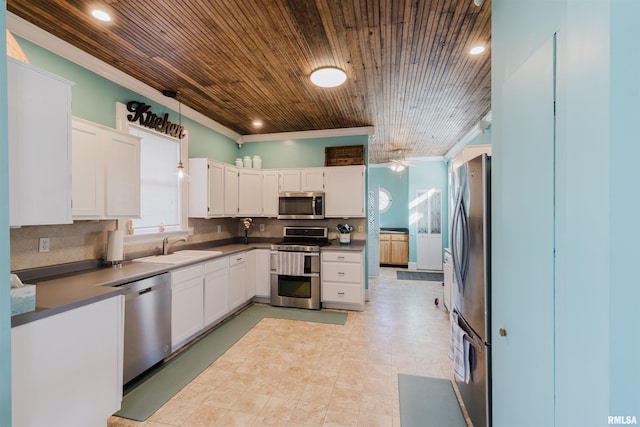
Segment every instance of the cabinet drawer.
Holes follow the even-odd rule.
[[[336,282],[357,283],[361,283],[361,264],[327,262],[326,262],[322,266],[322,279],[327,281]]]
[[[331,252],[323,252],[322,257],[323,261],[339,262],[356,263],[361,263],[361,253],[357,252],[335,252],[329,251]]]
[[[222,258],[207,262],[204,265],[204,270],[205,274],[224,269],[229,267],[229,259],[228,257],[224,257]]]
[[[406,234],[392,234],[391,236],[390,234],[392,242],[393,241],[401,241],[405,242],[408,241],[408,235]]]
[[[389,234],[381,233],[379,236],[379,240],[382,241],[390,241],[391,239],[391,235]]]
[[[203,268],[202,263],[198,265],[194,266],[174,271],[171,272],[171,281],[172,285],[203,276]]]
[[[322,302],[327,302],[361,303],[361,290],[359,285],[349,285],[333,283],[324,283],[322,286]]]
[[[232,266],[245,262],[246,254],[245,252],[244,252],[232,255],[229,256],[229,266]]]

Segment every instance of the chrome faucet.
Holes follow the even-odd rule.
[[[170,241],[168,236],[163,239],[162,254],[163,255],[168,255],[169,253],[170,248],[176,243],[180,241],[184,241],[185,242],[187,241],[186,237],[179,237],[175,239]]]

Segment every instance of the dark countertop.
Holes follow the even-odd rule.
[[[212,253],[211,258],[201,258],[188,263],[183,263],[178,265],[163,263],[126,261],[116,268],[110,267],[98,267],[72,273],[68,273],[36,280],[26,280],[25,283],[36,285],[36,307],[35,311],[13,316],[11,320],[12,327],[18,326],[106,299],[120,295],[124,292],[115,286],[146,278],[190,265],[248,250],[259,249],[270,249],[271,244],[258,242],[246,244],[229,244],[222,246],[199,248],[205,250],[219,251],[222,253]],[[362,251],[365,247],[365,241],[352,241],[349,246],[341,246],[338,240],[334,240],[331,245],[323,247],[322,250]]]
[[[410,229],[406,228],[400,228],[386,227],[382,227],[384,228],[380,228],[380,233],[383,234],[408,234]]]

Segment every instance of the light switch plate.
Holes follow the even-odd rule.
[[[217,225],[217,232],[220,233],[221,231],[221,225]]]
[[[259,225],[259,229],[262,233],[265,229],[265,225],[264,224],[261,224]]]

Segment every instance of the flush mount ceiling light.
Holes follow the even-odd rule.
[[[252,123],[253,127],[257,128],[261,128],[263,126],[263,122],[259,120],[254,120]]]
[[[474,47],[468,52],[473,55],[477,55],[485,51],[485,47],[481,45],[479,45]]]
[[[111,17],[108,12],[105,11],[100,9],[94,9],[91,11],[91,15],[95,18],[99,20],[104,22],[108,22],[111,21]]]
[[[327,88],[340,86],[342,84],[346,81],[346,73],[342,70],[338,68],[332,67],[325,67],[314,70],[311,74],[310,78],[313,84],[320,87],[325,87]]]

